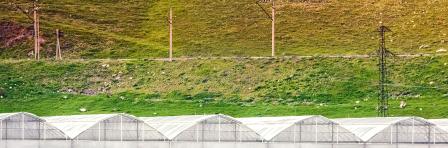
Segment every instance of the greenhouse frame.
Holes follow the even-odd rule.
[[[60,130],[53,126],[46,123],[45,120],[33,114],[29,113],[20,112],[18,113],[6,113],[0,114],[0,140],[64,140],[68,137]]]
[[[63,116],[43,117],[46,121],[62,131],[72,140],[116,141],[161,141],[166,140],[166,137],[152,127],[146,124],[141,120],[136,117],[130,115],[124,114],[101,114],[99,115],[83,115]]]
[[[433,123],[429,121],[422,118],[416,117],[384,117],[382,118],[356,118],[334,119],[334,121],[338,123],[343,127],[347,129],[358,136],[366,143],[380,143],[395,144],[399,143],[408,144],[429,144],[444,143],[448,142],[448,136],[447,131],[440,128]]]
[[[356,135],[350,132],[346,129],[340,126],[336,123],[322,116],[292,116],[288,117],[266,117],[244,118],[237,118],[241,121],[246,125],[254,130],[262,136],[266,140],[270,142],[281,142],[304,143],[358,143],[363,142]]]
[[[194,141],[199,142],[205,141],[228,142],[235,142],[250,141],[254,142],[263,140],[261,136],[254,131],[243,124],[239,121],[229,116],[220,114],[216,115],[203,115],[181,116],[159,117],[141,117],[140,119],[144,120],[146,123],[155,128],[166,136],[172,141]]]
[[[77,115],[69,116],[41,117],[28,113],[0,113],[0,148],[145,148],[149,147],[154,148],[443,148],[448,147],[448,119],[427,120],[417,117],[362,118],[330,119],[320,116],[261,117],[249,118],[234,118],[223,114],[211,115],[199,115],[156,117],[143,117],[139,118],[126,114]]]

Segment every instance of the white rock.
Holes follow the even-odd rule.
[[[419,108],[420,111],[423,111],[423,108]]]
[[[85,108],[80,108],[80,110],[79,108],[80,112],[86,112],[88,110]]]
[[[432,81],[428,83],[430,84],[431,85],[435,84],[436,83]]]
[[[436,53],[447,52],[447,50],[443,48],[442,48],[438,50],[437,49]]]
[[[421,45],[419,48],[419,49],[428,48],[431,46],[427,45]]]
[[[361,101],[356,101],[356,104],[359,104],[360,102]]]

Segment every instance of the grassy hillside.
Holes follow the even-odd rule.
[[[301,2],[294,3],[278,1],[277,29],[278,55],[312,55],[335,54],[371,54],[377,47],[377,42],[375,28],[381,20],[394,31],[388,34],[388,45],[395,53],[432,53],[441,48],[448,48],[448,21],[446,16],[448,1],[437,1],[403,0],[399,1],[385,0],[327,0],[321,3]],[[135,58],[166,57],[168,44],[168,31],[166,18],[169,6],[169,0],[42,0],[42,16],[41,25],[46,41],[44,56],[52,56],[54,49],[54,29],[59,28],[65,32],[63,43],[64,56],[68,58]],[[256,4],[254,0],[224,1],[208,0],[171,0],[175,15],[174,30],[176,56],[270,56],[270,22]],[[31,22],[22,14],[11,10],[7,4],[8,0],[0,3],[0,20],[13,21],[30,26]],[[24,43],[13,47],[0,49],[0,58],[26,58],[27,53],[31,50],[30,43]],[[13,0],[24,7],[24,0]],[[269,9],[269,5],[265,3],[264,8]]]
[[[123,61],[109,60],[69,61],[60,62],[48,61],[16,61],[4,60],[0,62],[0,92],[2,96],[0,100],[0,112],[27,111],[42,115],[81,114],[79,108],[87,108],[88,113],[126,112],[138,115],[169,115],[215,113],[224,113],[237,116],[322,114],[331,117],[344,117],[375,116],[377,77],[376,59],[308,58],[310,59],[279,58],[277,59],[227,59],[209,60],[205,59],[184,61],[166,62],[138,60],[129,60]],[[398,58],[391,59],[390,74],[391,109],[391,116],[406,115],[416,115],[430,118],[439,117],[448,117],[446,110],[448,102],[448,56],[438,56],[436,57]],[[400,100],[406,100],[408,105],[406,109],[399,109]]]

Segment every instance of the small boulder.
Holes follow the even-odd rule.
[[[87,112],[87,109],[83,107],[79,109],[81,113],[82,112]]]
[[[402,100],[401,102],[400,100],[400,108],[402,109],[406,108],[407,104],[406,101]]]
[[[441,48],[437,50],[436,53],[442,53],[447,52],[447,49],[443,48]]]
[[[429,45],[428,45],[424,44],[426,45],[422,45],[418,48],[420,49],[429,48],[431,46]]]

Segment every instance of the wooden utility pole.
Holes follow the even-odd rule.
[[[275,0],[271,0],[272,2],[272,17],[271,15],[272,19],[272,46],[271,44],[272,48],[272,57],[275,57],[275,14],[276,16],[275,7]]]
[[[40,46],[39,37],[40,33],[39,28],[39,20],[38,11],[37,0],[34,0],[33,3],[33,13],[34,31],[34,55],[36,60],[40,60]]]
[[[170,5],[169,20],[169,39],[170,37],[169,42],[169,61],[172,61],[173,55],[173,17],[172,19],[173,15],[172,7]]]
[[[59,29],[56,29],[56,60],[62,60],[62,56],[60,44],[60,33]]]

